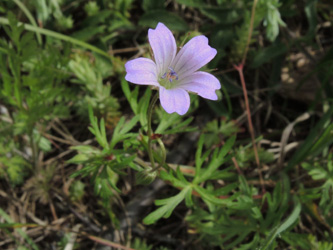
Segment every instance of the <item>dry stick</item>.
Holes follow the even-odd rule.
[[[85,236],[91,240],[92,240],[98,243],[103,245],[108,246],[115,248],[127,250],[136,250],[134,249],[129,247],[123,246],[117,243],[109,241],[99,237],[87,234],[82,234]]]
[[[246,108],[249,127],[250,132],[252,141],[255,158],[258,169],[260,182],[261,184],[263,193],[265,193],[265,187],[261,171],[261,167],[259,158],[258,154],[257,145],[256,146],[254,131],[251,117],[251,113],[249,104],[247,91],[244,77],[243,72],[243,67],[244,67],[251,39],[253,30],[255,11],[257,0],[254,0],[252,8],[251,13],[250,27],[246,46],[243,56],[242,61],[240,65],[234,65],[234,68],[238,71],[240,78],[242,86],[244,97]]]

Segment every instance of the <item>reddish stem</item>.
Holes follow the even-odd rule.
[[[232,160],[237,171],[239,175],[243,175],[243,174],[239,166],[235,157],[232,157]]]
[[[248,97],[245,80],[244,78],[243,71],[244,66],[242,62],[241,64],[237,65],[234,65],[234,68],[238,71],[240,78],[242,86],[244,97],[246,107],[247,119],[248,119],[249,131],[250,133],[253,146],[254,154],[255,154],[255,158],[258,169],[260,181],[262,188],[264,194],[265,192],[265,188],[261,171],[260,160],[258,155],[257,144],[256,146],[254,131],[251,117],[251,113],[249,104]]]

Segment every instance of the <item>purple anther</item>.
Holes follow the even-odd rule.
[[[168,72],[164,73],[161,77],[163,79],[167,77],[167,79],[171,82],[173,82],[173,80],[178,80],[178,76],[176,72],[170,67],[167,68],[169,69]]]

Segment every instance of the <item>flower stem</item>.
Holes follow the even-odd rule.
[[[148,108],[147,121],[148,119],[148,132],[147,130],[148,138],[148,154],[151,164],[152,169],[155,169],[155,162],[154,157],[152,151],[152,135],[153,133],[151,124],[153,108],[159,96],[157,92],[153,98]]]
[[[256,163],[258,167],[259,176],[261,185],[262,187],[263,193],[265,193],[265,188],[261,171],[260,159],[259,158],[257,147],[255,140],[254,130],[251,117],[251,113],[249,104],[248,97],[245,80],[244,77],[243,73],[243,69],[244,65],[242,64],[238,65],[234,65],[234,68],[238,71],[240,78],[242,86],[244,97],[246,108],[247,118],[248,120],[249,130],[251,137],[253,148],[255,156]]]
[[[159,145],[162,152],[162,159],[161,163],[157,166],[152,168],[150,171],[151,172],[153,172],[160,168],[162,165],[162,168],[165,164],[166,160],[166,152],[164,144],[160,138],[158,138],[157,141]]]
[[[166,150],[163,142],[159,137],[157,140],[162,152],[162,163],[161,161],[160,166],[163,166],[165,164],[166,160]]]

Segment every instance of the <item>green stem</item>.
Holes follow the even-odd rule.
[[[160,168],[162,165],[162,168],[165,164],[166,160],[166,150],[164,144],[160,138],[158,138],[157,141],[159,145],[162,152],[162,160],[159,165],[151,169],[150,172],[153,172]]]
[[[110,55],[104,51],[94,46],[74,38],[49,30],[33,26],[33,25],[28,24],[24,24],[19,22],[19,24],[23,24],[24,25],[24,29],[30,31],[38,33],[61,40],[69,42],[85,48],[104,56],[110,58]],[[1,17],[0,18],[0,24],[6,25],[10,25],[8,19]]]
[[[148,108],[147,121],[148,119],[148,132],[147,130],[148,138],[148,153],[151,164],[152,169],[156,168],[155,167],[155,162],[152,151],[152,138],[151,138],[153,133],[151,125],[152,115],[153,108],[159,96],[157,92],[153,98]]]
[[[166,161],[166,150],[163,142],[159,137],[157,140],[162,152],[162,163],[161,161],[160,166],[164,166],[164,165]]]
[[[38,28],[38,26],[33,16],[29,10],[21,1],[17,0],[13,0],[13,2],[15,2],[18,7],[24,12],[26,16],[34,27]],[[41,36],[39,32],[36,32],[36,36],[39,44],[41,45],[42,44],[42,40]]]

